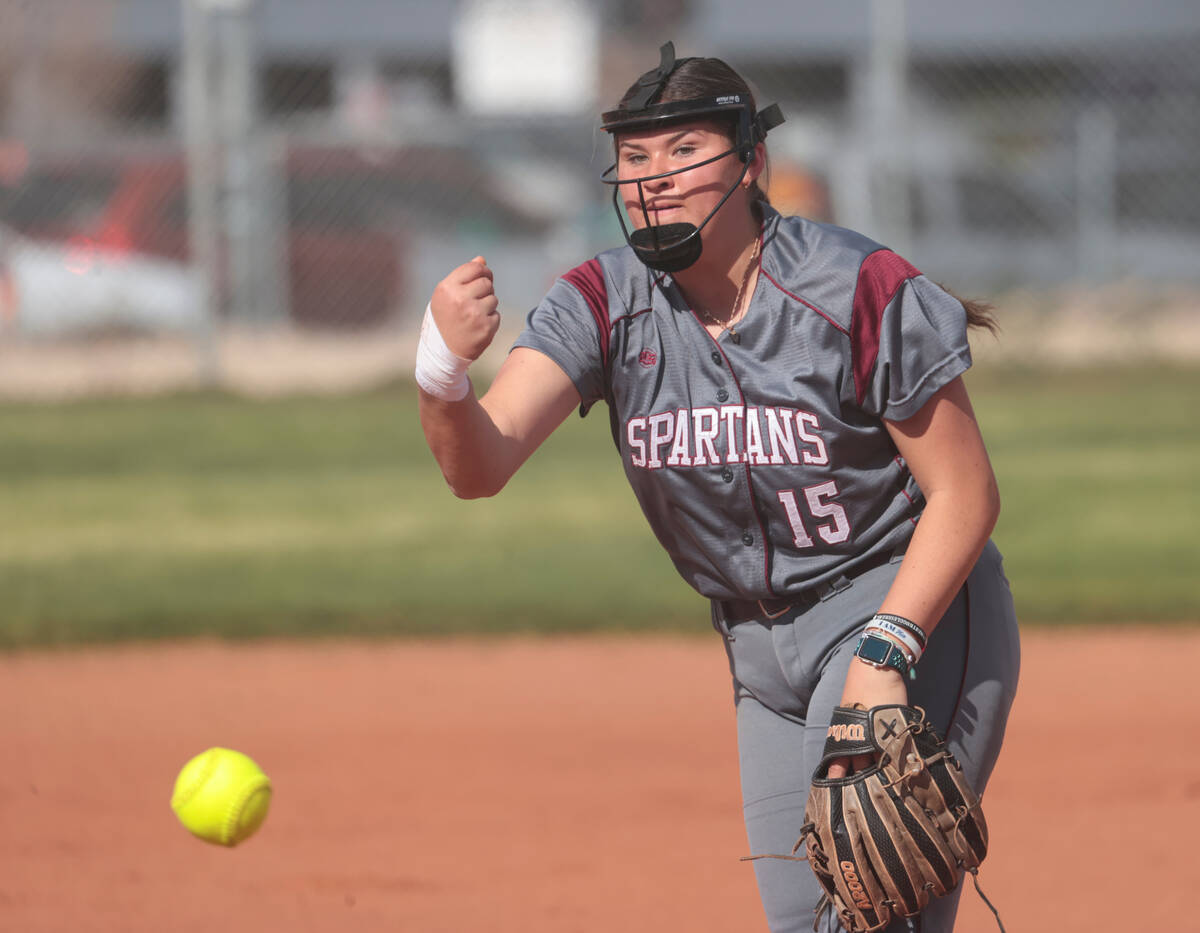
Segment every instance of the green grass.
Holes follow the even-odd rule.
[[[399,390],[357,397],[253,402],[215,395],[46,406],[0,406],[0,510],[6,529],[0,541],[0,646],[204,634],[227,636],[569,629],[702,623],[706,608],[672,573],[626,487],[603,417],[571,420],[497,499],[462,503],[448,491],[421,436],[412,392]]]
[[[968,381],[1001,486],[1004,506],[995,537],[1003,552],[1022,618],[1033,621],[1197,621],[1200,611],[1200,371],[1163,368],[1139,368],[1059,373],[1011,371],[977,373]]]
[[[671,628],[704,632],[708,608],[678,578],[652,537],[625,483],[602,410],[584,421],[573,417],[494,500],[460,502],[447,491],[421,436],[411,391],[398,389],[350,397],[249,401],[215,395],[0,407],[0,647],[194,635],[368,634]],[[1006,502],[997,535],[1024,619],[1042,621],[1200,619],[1197,588],[1200,451],[1200,372],[1145,370],[1077,373],[981,372],[968,378]]]

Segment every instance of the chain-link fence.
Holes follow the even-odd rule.
[[[1058,4],[1058,19],[1016,2],[1009,20],[974,21],[973,5],[921,0],[864,0],[839,5],[768,0],[460,0],[349,0],[336,4],[251,0],[0,0],[0,334],[24,335],[166,329],[199,335],[201,344],[225,326],[394,330],[413,326],[433,285],[451,266],[482,252],[503,275],[503,300],[519,309],[535,303],[556,274],[621,239],[598,177],[609,154],[595,119],[673,38],[682,54],[719,54],[747,74],[763,103],[779,101],[788,119],[771,137],[771,197],[779,208],[854,227],[890,244],[944,280],[979,290],[1123,282],[1196,284],[1200,270],[1200,6],[1163,0],[1101,14],[1087,0]]]

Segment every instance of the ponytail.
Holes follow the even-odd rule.
[[[960,302],[965,310],[968,328],[985,329],[997,337],[1000,329],[994,315],[995,308],[991,303],[979,299],[963,298],[956,294],[953,290],[941,283],[935,283],[945,292]]]

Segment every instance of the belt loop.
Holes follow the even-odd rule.
[[[818,596],[821,601],[825,601],[837,594],[849,588],[853,582],[845,575],[843,574],[835,579],[818,587],[817,592]]]
[[[735,640],[727,621],[723,602],[718,600],[711,600],[711,615],[713,628],[724,639],[731,642]]]

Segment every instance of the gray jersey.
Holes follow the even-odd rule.
[[[764,214],[761,271],[747,312],[736,328],[739,340],[711,337],[670,276],[650,271],[625,247],[606,252],[565,274],[531,313],[516,345],[536,349],[553,359],[572,380],[583,400],[582,413],[601,398],[610,405],[615,439],[631,486],[654,532],[685,580],[706,597],[756,599],[785,596],[830,580],[908,540],[925,501],[881,421],[909,418],[940,388],[970,366],[964,307],[893,252],[854,232],[766,210]]]

